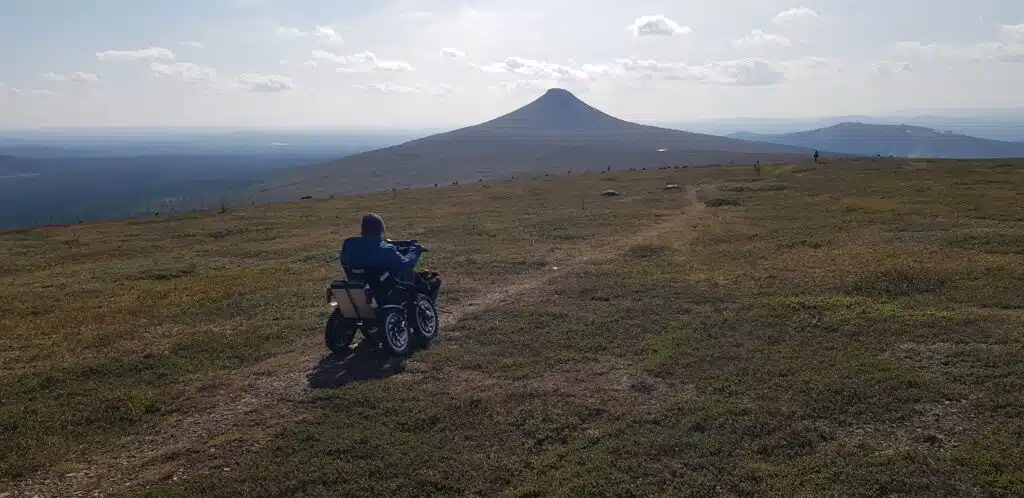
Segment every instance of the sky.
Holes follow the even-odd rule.
[[[1024,0],[1003,0],[373,0],[0,0],[0,127],[91,126],[380,127],[406,128],[463,126],[482,122],[515,109],[554,87],[567,88],[588,103],[620,118],[649,122],[745,117],[774,118],[877,114],[906,109],[1024,107]]]

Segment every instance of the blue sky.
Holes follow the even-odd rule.
[[[1000,107],[1024,106],[1024,3],[1020,0],[795,0],[631,0],[384,0],[372,1],[322,0],[0,0],[0,127],[31,127],[48,125],[303,126],[453,126],[477,123],[515,108],[554,86],[567,88],[594,105],[625,119],[665,121],[729,117],[790,117],[876,113],[909,108]]]

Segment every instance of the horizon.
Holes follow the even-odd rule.
[[[312,132],[400,134],[438,132],[476,125],[482,122],[441,124],[401,127],[390,125],[317,125],[297,124],[272,126],[268,125],[223,124],[217,125],[44,125],[33,127],[16,128],[0,127],[0,134],[43,134],[84,133],[88,135],[107,132],[135,134],[160,133],[267,133]],[[928,118],[971,119],[1024,119],[1024,106],[1013,107],[906,109],[894,110],[887,113],[780,117],[776,116],[737,116],[733,117],[649,120],[639,120],[634,122],[653,125],[690,124],[792,124],[814,121],[833,121],[837,123],[857,122],[861,119]],[[571,90],[559,87],[553,87],[536,93],[536,99],[554,90],[563,90],[578,98]]]
[[[341,5],[325,0],[282,2],[276,0],[154,1],[105,0],[89,5],[58,0],[11,3],[0,23],[0,56],[11,62],[0,69],[0,128],[77,127],[341,127],[417,129],[458,127],[478,123],[527,103],[548,87],[564,87],[610,115],[634,122],[658,122],[735,119],[798,119],[850,115],[882,115],[915,108],[1014,108],[1024,106],[1024,95],[1015,89],[1024,78],[1024,10],[1017,0],[979,0],[965,12],[962,2],[910,0],[896,4],[874,0],[852,4],[836,1],[733,0],[712,5],[651,0],[622,4],[610,2],[596,10],[591,2],[526,0],[513,6],[478,0],[393,0],[367,5]],[[918,22],[924,10],[930,15],[927,23]],[[571,22],[587,11],[587,22]]]

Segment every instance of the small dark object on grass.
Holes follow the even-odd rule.
[[[305,196],[301,197],[301,200],[307,200],[312,199],[312,196],[306,195],[308,196]]]
[[[613,190],[604,190],[601,195],[607,197],[616,196],[620,195],[617,191]]]

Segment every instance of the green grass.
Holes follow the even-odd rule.
[[[391,229],[431,244],[430,264],[447,275],[445,292],[458,302],[477,290],[550,273],[550,262],[585,252],[680,208],[680,193],[660,190],[666,182],[704,186],[705,214],[661,235],[620,247],[622,254],[562,268],[548,286],[508,303],[477,311],[443,332],[439,343],[415,356],[401,375],[314,391],[312,401],[294,407],[304,418],[258,448],[211,464],[213,471],[128,492],[145,496],[327,496],[375,494],[392,496],[1017,495],[1024,493],[1024,301],[1024,271],[1011,243],[1024,233],[1017,205],[1006,202],[1024,187],[1023,171],[994,162],[929,162],[927,170],[908,170],[899,162],[861,160],[813,166],[764,166],[765,182],[749,180],[749,167],[617,174],[613,186],[627,195],[601,199],[609,176],[554,178],[536,182],[403,193],[418,211],[372,197],[268,208],[185,221],[82,226],[79,247],[60,244],[67,232],[12,234],[2,240],[20,255],[3,265],[14,270],[19,289],[5,285],[4,309],[16,309],[15,334],[5,336],[3,384],[5,425],[30,412],[34,420],[2,443],[6,451],[38,456],[29,467],[23,457],[3,459],[7,479],[44,467],[76,440],[98,449],[115,434],[141,433],[156,427],[170,411],[190,409],[172,401],[184,384],[273,355],[304,335],[317,334],[326,314],[315,298],[332,270],[332,250],[362,210],[383,212]],[[77,306],[83,348],[50,347],[74,314],[31,298],[54,291],[46,278],[71,274],[91,306]],[[738,203],[713,208],[716,184],[741,182],[789,188],[730,192]],[[233,235],[200,243],[184,236],[203,226]],[[157,251],[167,255],[155,270],[141,262]],[[955,183],[985,181],[985,194]],[[50,267],[50,251],[61,252],[59,273]],[[955,233],[999,237],[982,243]],[[246,326],[257,340],[235,340]]]

